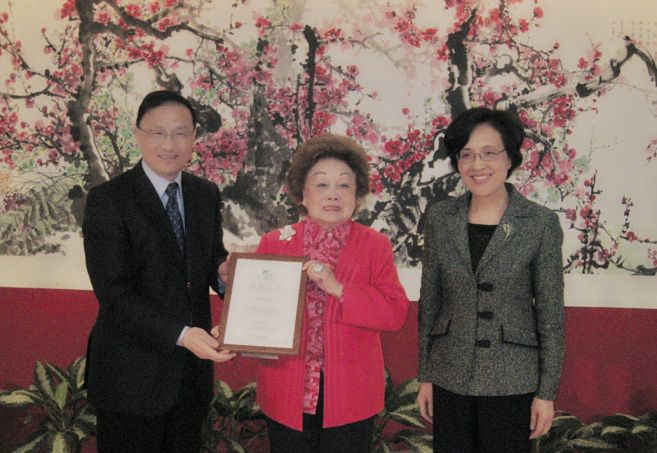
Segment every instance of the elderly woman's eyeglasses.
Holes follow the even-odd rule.
[[[169,131],[158,129],[148,130],[137,128],[146,134],[149,140],[150,140],[154,143],[159,144],[164,143],[169,136],[177,145],[187,144],[193,136],[194,131],[184,130],[179,130]]]
[[[500,157],[501,153],[505,152],[505,148],[497,151],[491,150],[487,150],[480,152],[475,152],[468,150],[461,151],[457,156],[458,162],[463,163],[470,163],[474,162],[476,156],[479,156],[480,160],[485,162],[489,162],[497,160]]]

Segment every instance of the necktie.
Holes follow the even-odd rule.
[[[184,234],[182,217],[179,210],[177,200],[177,194],[178,184],[175,182],[171,182],[167,187],[165,192],[168,197],[166,205],[166,212],[168,216],[179,247],[183,252],[184,246]]]

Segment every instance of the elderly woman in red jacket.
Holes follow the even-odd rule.
[[[390,243],[386,236],[351,220],[358,205],[369,192],[369,166],[366,154],[358,144],[347,137],[326,134],[308,140],[295,153],[287,177],[289,194],[305,216],[301,222],[267,233],[260,242],[257,253],[310,257],[304,268],[309,278],[306,291],[306,305],[299,356],[262,361],[257,382],[257,399],[267,418],[271,452],[326,452],[347,451],[354,453],[371,451],[373,418],[384,406],[384,366],[379,332],[399,330],[406,319],[408,300],[398,278]]]

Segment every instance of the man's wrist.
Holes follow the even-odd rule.
[[[176,343],[177,346],[183,346],[183,342],[185,334],[186,334],[190,327],[185,325],[181,332]]]

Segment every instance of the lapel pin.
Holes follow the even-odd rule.
[[[291,225],[286,225],[286,226],[280,229],[279,230],[280,233],[279,240],[283,240],[290,241],[296,233],[296,232],[292,227]]]
[[[512,228],[510,224],[506,223],[505,222],[502,226],[502,227],[504,234],[504,238],[507,239],[511,233],[512,232]]]

